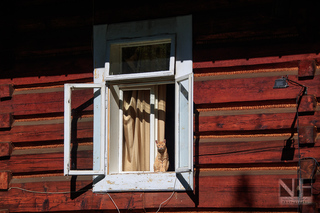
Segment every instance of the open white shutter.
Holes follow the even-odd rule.
[[[175,170],[180,181],[186,189],[192,189],[193,183],[192,179],[193,177],[193,74],[190,74],[176,79],[176,128],[176,136],[175,159]]]
[[[104,83],[95,83],[91,84],[65,84],[64,91],[64,175],[105,175],[105,160],[104,156],[105,150],[105,144],[106,106],[106,87]],[[72,90],[81,89],[90,89],[91,87],[93,90],[94,109],[93,130],[94,128],[93,137],[93,161],[92,170],[72,170],[70,165],[71,151],[70,149],[71,145],[71,131],[72,125],[71,100],[71,96]]]

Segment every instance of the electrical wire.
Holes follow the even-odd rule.
[[[120,213],[120,211],[114,200],[112,198],[110,194],[108,192],[107,194],[109,197],[111,201],[112,201],[118,212],[119,213]]]
[[[92,189],[87,190],[71,191],[55,192],[48,192],[40,191],[30,190],[18,187],[11,187],[7,190],[10,191],[12,189],[17,189],[23,191],[30,192],[28,193],[44,194],[66,194],[78,192],[92,191]],[[115,206],[118,212],[119,213],[120,213],[120,211],[116,204],[108,192],[107,194],[112,202]]]
[[[40,191],[30,190],[19,187],[11,187],[7,190],[9,191],[13,189],[17,189],[23,191],[31,193],[40,194],[66,194],[79,192],[92,191],[92,189],[86,190],[72,191],[54,192],[48,192]],[[160,204],[158,210],[155,212],[157,213],[159,212],[163,204],[169,201],[173,196],[175,192],[175,189],[177,177],[176,176],[174,183],[173,191],[172,193],[166,200],[161,203]],[[109,193],[107,193],[107,194],[119,213],[120,213],[120,211],[118,207],[113,199]]]
[[[173,191],[171,195],[164,201],[161,203],[160,204],[158,210],[155,212],[158,213],[160,210],[162,205],[170,200],[173,196],[175,192],[175,189],[177,177],[176,176],[174,183]],[[108,193],[107,193],[109,197],[115,206],[118,212],[119,213],[120,213],[120,211],[115,202],[112,198],[110,194]]]
[[[158,210],[155,212],[158,213],[160,210],[162,205],[170,200],[173,196],[175,192],[175,187],[177,178],[176,176],[174,184],[173,191],[169,198],[162,202],[159,206]]]

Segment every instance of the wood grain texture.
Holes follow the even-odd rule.
[[[195,104],[202,104],[209,103],[207,104],[226,103],[241,102],[264,101],[295,99],[300,90],[300,87],[292,86],[285,89],[273,89],[274,81],[281,76],[277,77],[264,77],[258,78],[236,79],[228,79],[204,81],[194,81],[194,100]],[[308,89],[308,93],[316,95],[316,97],[320,97],[320,87],[319,89],[320,76],[316,76],[312,81],[306,81],[304,82]],[[299,81],[293,76],[289,76],[290,80]]]
[[[193,149],[197,150],[194,155],[195,166],[200,166],[221,167],[231,165],[238,167],[243,167],[243,165],[251,165],[253,168],[255,165],[262,164],[266,165],[271,164],[285,164],[286,162],[297,163],[299,158],[299,154],[297,140],[292,146],[296,148],[293,151],[292,159],[288,159],[285,155],[292,154],[284,148],[287,144],[285,140],[277,140],[261,141],[261,139],[257,137],[255,141],[253,137],[252,142],[210,142],[200,143]],[[320,158],[320,153],[319,155],[320,148],[319,144],[312,147],[305,147],[300,149],[301,158],[313,157],[317,159]]]
[[[240,0],[236,1],[172,1],[166,0],[152,4],[140,2],[111,2],[97,0],[83,2],[65,1],[62,7],[57,1],[46,1],[34,0],[30,2],[20,0],[10,3],[12,10],[4,10],[1,25],[6,31],[0,53],[2,60],[0,64],[0,85],[10,84],[16,89],[10,97],[2,98],[0,104],[1,114],[12,113],[15,120],[11,127],[0,130],[0,142],[11,141],[16,147],[11,156],[0,159],[0,168],[13,171],[13,179],[9,186],[32,190],[27,192],[16,188],[0,191],[0,208],[5,212],[91,212],[117,211],[108,194],[92,193],[92,177],[63,177],[63,90],[63,83],[84,83],[93,81],[92,24],[107,24],[193,14],[193,64],[195,76],[194,91],[195,109],[214,108],[202,114],[195,123],[196,137],[194,158],[195,162],[195,191],[175,193],[169,201],[163,204],[160,212],[297,212],[297,205],[290,206],[279,204],[279,179],[296,179],[298,155],[296,142],[292,160],[281,160],[286,138],[292,136],[297,140],[295,117],[295,99],[301,88],[290,85],[286,90],[272,90],[275,79],[285,75],[309,88],[308,92],[320,100],[319,47],[318,10],[320,3],[298,2],[280,2],[271,0],[251,1]],[[110,194],[122,212],[155,212],[161,203],[171,196],[171,192],[126,192]],[[92,142],[92,105],[85,108],[85,115],[74,126],[73,136],[80,142],[77,158],[77,166],[91,166],[92,149],[81,149],[81,143]],[[315,108],[314,112],[300,117],[300,125],[319,126],[319,109]],[[319,139],[312,147],[300,147],[301,157],[313,157],[319,160]],[[241,106],[290,105],[276,112],[271,109],[241,110]],[[74,107],[85,106],[93,95],[89,92],[74,100]],[[319,204],[318,191],[314,190],[314,202]],[[313,207],[307,206],[303,212],[315,211]],[[319,189],[319,176],[313,186]],[[306,109],[311,109],[311,102],[307,102]],[[0,8],[9,8],[4,2]],[[213,110],[228,111],[220,114]],[[272,137],[268,135],[278,134],[282,136]]]
[[[187,208],[191,210],[197,206],[197,208],[205,208],[217,210],[227,208],[231,209],[252,208],[285,209],[296,208],[296,205],[290,206],[279,203],[279,180],[284,178],[288,179],[297,177],[294,171],[287,171],[281,172],[274,170],[265,170],[264,172],[240,171],[236,172],[228,171],[223,172],[215,171],[200,171],[200,175],[195,179],[196,191],[188,193],[182,192],[176,192],[170,200],[162,205],[162,211],[173,208],[177,210]],[[74,210],[92,210],[97,209],[112,210],[116,209],[107,194],[97,194],[90,191],[92,181],[83,181],[74,179],[73,181],[50,181],[19,183],[12,183],[11,187],[20,187],[34,192],[28,192],[13,188],[9,191],[0,193],[1,202],[1,207],[9,209],[12,211],[30,211],[34,212],[45,211],[65,211],[71,208]],[[161,203],[171,196],[171,192],[128,192],[124,193],[110,193],[110,195],[118,206],[120,210],[130,210],[157,209]],[[52,194],[49,192],[62,192],[62,194]],[[43,194],[35,193],[36,192],[47,192]],[[73,193],[66,193],[71,190]]]
[[[43,75],[39,76],[17,77],[11,79],[5,78],[1,78],[0,81],[1,84],[11,84],[19,88],[28,88],[37,86],[56,85],[61,85],[67,82],[80,82],[82,83],[88,81],[86,82],[91,82],[93,78],[93,72],[90,71],[92,70],[88,70],[87,73],[66,74],[62,75],[47,76]]]
[[[0,173],[0,190],[6,190],[10,187],[9,186],[12,176],[11,171],[6,170],[8,171],[1,170]]]
[[[14,125],[10,131],[0,131],[0,142],[12,141],[13,143],[28,142],[36,142],[57,141],[62,141],[64,137],[64,128],[63,120],[58,120],[57,123],[41,124],[30,122],[25,125]],[[92,139],[93,135],[93,127],[92,123],[89,117],[89,121],[83,118],[83,122],[79,119],[81,121],[76,124],[77,131],[73,132],[78,140],[85,139]]]
[[[34,90],[24,91],[12,96],[12,100],[0,102],[0,107],[2,108],[2,112],[12,113],[15,116],[37,115],[41,114],[58,113],[63,113],[64,109],[64,96],[63,87],[58,88],[53,88]],[[74,91],[72,94],[72,107],[74,108],[81,107],[82,110],[92,110],[93,90],[86,89],[88,90]]]
[[[311,125],[307,126],[299,126],[299,142],[301,146],[313,146],[316,140],[317,134],[317,126]]]
[[[246,114],[242,115],[208,116],[200,116],[194,123],[197,134],[202,134],[206,132],[225,132],[226,135],[228,131],[262,131],[273,130],[291,132],[295,132],[296,124],[296,113],[272,113],[268,114]],[[299,125],[309,125],[320,126],[320,112],[318,111],[313,115],[299,116]]]
[[[15,155],[11,156],[10,160],[6,160],[0,161],[0,168],[7,170],[10,169],[13,174],[22,174],[26,173],[31,174],[47,173],[58,172],[58,171],[62,172],[64,164],[63,161],[64,155],[63,151],[58,153],[37,154]],[[92,169],[93,161],[92,150],[85,151],[77,151],[76,155],[73,155],[75,160],[74,160],[72,165],[77,165],[77,169]]]
[[[315,60],[301,60],[299,64],[298,77],[301,78],[310,78],[314,76],[316,68],[316,65]]]
[[[296,175],[249,175],[244,173],[239,175],[227,176],[216,176],[212,177],[208,176],[200,176],[199,181],[199,207],[206,208],[214,206],[218,208],[288,208],[289,206],[279,204],[279,179],[284,178],[295,178]],[[216,192],[214,193],[209,193],[209,191]],[[297,207],[296,205],[291,207]]]
[[[10,156],[13,150],[13,147],[11,142],[0,142],[0,157],[5,157]]]
[[[12,113],[3,113],[5,114],[0,114],[0,129],[3,128],[7,129],[10,128],[11,128],[13,121]]]
[[[0,85],[0,98],[11,98],[13,93],[13,89],[14,91],[12,84],[4,84]]]
[[[91,189],[92,185],[92,181],[81,181],[74,179],[75,180],[68,181],[32,182],[20,184],[11,184],[11,187],[19,187],[30,190],[40,192],[49,192],[42,194],[22,191],[18,189],[13,188],[8,192],[4,193],[0,193],[0,206],[10,209],[12,211],[29,211],[33,212],[46,211],[68,211],[71,207],[74,211],[79,210],[96,210],[100,209],[111,210],[115,210],[115,207],[107,194],[99,193],[92,193]],[[129,209],[134,210],[141,210],[144,208],[158,208],[161,202],[167,199],[171,194],[171,192],[155,193],[131,192],[126,193],[110,193],[110,195],[117,205],[120,210],[125,210]],[[170,201],[169,206],[179,208],[188,207],[194,206],[194,204],[189,202],[190,200],[186,193],[177,193],[174,198]],[[50,192],[67,192],[68,193],[57,194],[50,194]],[[166,208],[167,204],[163,206]]]
[[[317,104],[317,100],[316,96],[311,94],[312,95],[303,95],[300,100],[298,111],[301,112],[314,112],[316,109]]]
[[[220,68],[229,67],[236,67],[247,66],[267,64],[271,64],[291,62],[296,61],[296,62],[303,61],[311,61],[315,59],[318,60],[319,58],[316,54],[310,53],[312,54],[287,55],[282,57],[280,56],[260,57],[244,58],[240,58],[225,60],[221,60],[219,56],[219,60],[212,58],[211,60],[207,57],[210,57],[210,55],[217,54],[219,50],[213,51],[212,50],[212,49],[203,50],[197,49],[195,51],[195,56],[196,58],[194,64],[194,68],[197,69]],[[226,47],[224,51],[229,50]],[[306,63],[306,67],[308,67],[308,63]],[[208,59],[209,60],[204,61],[204,59]],[[305,66],[300,68],[305,68],[306,70]]]

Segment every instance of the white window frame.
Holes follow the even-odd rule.
[[[126,47],[143,45],[156,44],[168,43],[170,40],[171,47],[170,51],[169,68],[168,70],[155,71],[151,72],[146,72],[130,74],[126,74],[110,75],[110,63],[107,61],[105,64],[106,70],[106,74],[105,81],[114,81],[123,80],[138,79],[158,77],[174,76],[175,54],[175,34],[168,35],[163,33],[163,35],[151,36],[140,38],[123,39],[117,40],[109,39],[107,42],[107,59],[111,59],[111,46],[116,46],[117,52],[117,58],[121,58],[121,48]]]
[[[94,135],[101,135],[101,131],[105,133],[103,136],[94,141],[94,143],[101,143],[96,147],[103,147],[103,152],[96,153],[94,150],[94,159],[104,156],[104,162],[99,163],[98,173],[93,171],[69,171],[67,163],[70,157],[67,153],[71,150],[65,150],[65,175],[94,175],[99,175],[99,181],[94,181],[93,191],[98,192],[121,191],[184,191],[193,189],[193,84],[192,61],[192,16],[179,17],[164,19],[107,25],[94,26],[94,62],[95,66],[94,75],[94,83],[90,86],[102,85],[106,85],[105,92],[105,98],[96,98],[94,102],[94,122],[99,121],[98,117],[105,121],[103,126],[99,128],[94,128]],[[132,80],[132,82],[145,84],[148,80],[142,80],[146,78],[158,81],[162,84],[166,81],[175,83],[175,171],[160,173],[156,172],[110,173],[108,165],[111,162],[109,149],[110,143],[115,143],[110,138],[110,122],[109,118],[110,108],[110,85]],[[171,40],[171,45],[175,53],[170,55],[170,66],[169,70],[146,73],[114,75],[109,75],[110,64],[109,62],[110,52],[108,52],[110,45],[120,41],[127,42],[140,42],[154,40],[160,40],[169,36]],[[67,127],[70,122],[70,114],[65,114],[65,124]],[[184,111],[189,115],[180,115],[180,105],[185,105]],[[181,117],[185,118],[184,125],[179,122]],[[179,143],[182,133],[184,136],[183,143]],[[69,137],[65,135],[65,144],[68,144]],[[182,163],[181,155],[185,156]],[[65,100],[65,106],[69,102]],[[185,91],[180,91],[182,87]],[[98,167],[94,165],[94,170]]]

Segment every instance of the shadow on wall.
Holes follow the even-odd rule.
[[[252,207],[253,205],[253,197],[252,190],[249,185],[250,181],[250,177],[246,175],[242,174],[238,180],[238,185],[235,189],[235,192],[233,204],[236,205],[233,207]]]

